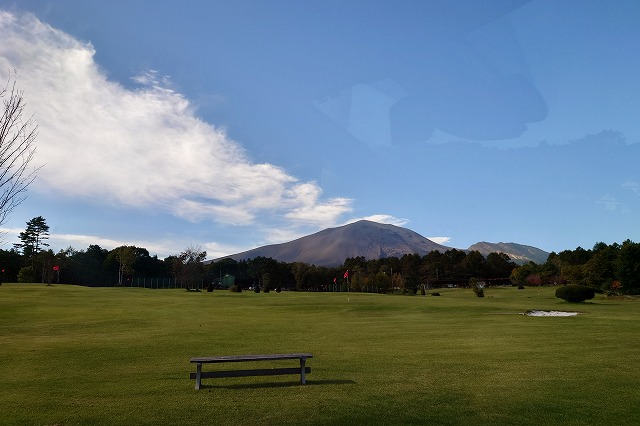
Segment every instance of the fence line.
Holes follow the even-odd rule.
[[[129,282],[129,287],[134,287],[156,289],[163,289],[180,288],[183,286],[179,286],[177,280],[174,278],[167,277],[161,278],[133,277]],[[205,288],[204,283],[204,279],[201,279],[196,286],[197,289],[201,290]]]
[[[155,289],[165,289],[176,288],[178,287],[176,279],[168,277],[160,278],[134,277],[130,282],[130,287],[135,287]]]

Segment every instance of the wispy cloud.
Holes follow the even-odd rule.
[[[79,250],[83,250],[92,245],[97,245],[104,249],[110,250],[125,245],[132,245],[147,249],[152,256],[155,255],[162,259],[171,255],[177,255],[187,247],[193,245],[193,241],[177,238],[170,238],[149,240],[139,239],[118,239],[108,238],[96,235],[90,235],[66,233],[50,233],[47,242],[52,250],[57,251],[70,247]],[[214,242],[207,242],[201,245],[202,249],[207,251],[207,259],[213,259],[248,250],[254,248],[253,246],[248,247],[236,246]],[[3,236],[5,240],[19,241],[19,233],[24,231],[24,229],[18,228],[6,228],[0,228],[0,236]],[[281,242],[289,240],[282,240]]]
[[[604,206],[605,211],[616,211],[622,204],[616,197],[610,194],[605,194],[596,202]]]
[[[183,243],[183,247],[187,246],[189,242],[177,242],[174,240],[154,241],[136,240],[118,240],[94,235],[90,235],[63,233],[50,233],[46,242],[55,251],[70,246],[81,251],[91,245],[98,245],[102,248],[109,250],[125,245],[132,245],[145,248],[149,251],[151,255],[157,255],[161,258],[174,254],[180,253],[177,244]],[[13,241],[18,241],[19,233],[24,231],[24,229],[14,228],[0,228],[0,234],[5,235]]]
[[[640,183],[636,181],[629,180],[622,184],[623,187],[633,192],[638,195],[640,195]]]
[[[452,238],[448,237],[428,237],[426,238],[438,244],[440,244],[444,245],[450,242]]]
[[[238,143],[230,139],[223,130],[198,118],[190,101],[173,88],[169,78],[156,71],[148,71],[132,78],[140,86],[134,91],[110,80],[95,62],[93,46],[45,24],[30,14],[20,16],[0,11],[0,80],[9,69],[17,69],[17,80],[39,125],[38,156],[46,164],[33,187],[37,191],[50,191],[70,197],[90,199],[94,202],[145,209],[153,206],[190,221],[208,220],[245,226],[265,217],[285,218],[288,225],[330,226],[351,209],[351,200],[346,198],[323,198],[321,189],[316,182],[303,182],[276,165],[255,163]]]
[[[385,224],[389,224],[397,226],[404,226],[409,223],[408,219],[394,217],[394,216],[386,214],[377,214],[373,215],[347,220],[347,224],[356,222],[360,220],[366,220]]]

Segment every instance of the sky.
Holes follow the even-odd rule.
[[[163,258],[193,246],[203,248],[212,259],[269,244],[286,242],[323,229],[365,219],[402,226],[444,245],[464,249],[477,242],[511,242],[534,246],[549,252],[640,239],[640,1],[556,0],[320,1],[274,0],[159,1],[153,0],[0,0],[0,82],[13,77],[38,125],[34,166],[42,166],[24,201],[3,225],[5,250],[11,248],[30,219],[42,215],[50,227],[50,249],[85,249],[93,243],[109,250],[121,245],[138,245]]]

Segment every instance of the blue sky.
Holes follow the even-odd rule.
[[[51,228],[50,247],[84,249],[93,243],[108,249],[133,243],[163,257],[198,244],[213,258],[295,238],[363,218],[404,226],[446,245],[463,249],[479,241],[521,243],[553,251],[640,239],[640,54],[640,2],[632,1],[335,1],[160,1],[0,0],[0,78],[16,69],[16,81],[38,123],[37,162],[44,165],[24,202],[5,224],[5,248],[10,248],[29,219],[43,215]]]

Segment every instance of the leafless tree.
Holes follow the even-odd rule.
[[[5,86],[0,88],[0,96],[3,106],[2,114],[0,118],[0,226],[8,220],[9,215],[26,197],[25,192],[36,176],[39,167],[30,167],[36,151],[35,144],[38,128],[32,116],[25,117],[26,112],[24,96],[22,91],[17,90],[14,77],[10,75]]]

